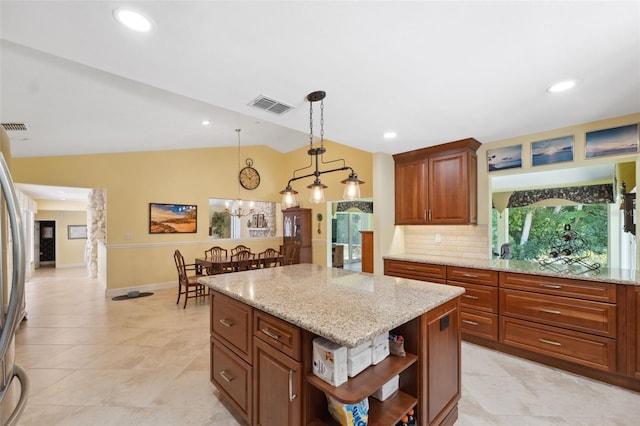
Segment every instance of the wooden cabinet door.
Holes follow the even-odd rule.
[[[312,257],[311,224],[311,209],[297,208],[283,209],[283,245],[294,244],[298,247],[294,259],[294,263],[312,263]]]
[[[429,158],[428,169],[428,222],[432,224],[465,224],[470,223],[470,188],[468,180],[469,172],[468,167],[469,161],[466,151]]]
[[[427,324],[428,356],[427,364],[428,400],[428,424],[439,423],[442,419],[443,414],[449,411],[450,407],[456,404],[460,396],[460,386],[461,382],[460,369],[460,344],[459,313],[458,305],[455,305],[441,315],[429,319]]]
[[[427,186],[426,182],[427,178],[427,164],[426,160],[403,162],[402,163],[396,162],[395,167],[395,225],[416,224],[423,224],[427,223]]]
[[[640,381],[640,287],[634,286],[628,286],[628,298],[629,300],[627,304],[628,310],[627,314],[629,319],[627,327],[628,327],[628,346],[627,348],[630,367],[629,375],[635,379]]]
[[[301,424],[301,410],[302,372],[301,363],[296,361],[282,353],[256,337],[254,341],[254,366],[253,370],[254,378],[253,386],[254,408],[254,424],[262,426],[282,426],[289,425],[296,426]]]

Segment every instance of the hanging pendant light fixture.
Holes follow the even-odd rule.
[[[324,144],[324,105],[323,100],[327,94],[323,91],[315,91],[306,96],[310,106],[310,122],[309,145],[308,155],[310,156],[310,165],[293,171],[293,177],[289,180],[285,189],[279,192],[283,195],[282,201],[282,205],[285,209],[299,205],[296,199],[297,192],[292,188],[291,183],[297,180],[309,177],[314,177],[314,182],[306,187],[310,189],[310,194],[309,201],[315,204],[325,202],[324,189],[328,188],[320,180],[320,174],[349,170],[351,174],[346,178],[340,182],[346,185],[343,194],[343,199],[350,200],[355,200],[360,198],[360,189],[359,185],[365,183],[358,178],[356,173],[351,167],[347,166],[344,159],[339,159],[324,162],[323,155],[326,151]],[[314,147],[313,140],[313,102],[320,102],[320,147]],[[342,167],[321,171],[320,164],[328,164],[342,161]],[[315,167],[313,172],[301,176],[297,176],[297,172],[308,169]]]
[[[235,201],[225,203],[225,213],[230,216],[239,218],[254,213],[253,202],[250,202],[249,210],[247,212],[243,207],[243,201],[240,197],[240,185],[238,182],[238,188],[237,197]],[[237,133],[238,137],[238,173],[240,174],[241,167],[240,162],[240,135],[241,129],[234,129]]]

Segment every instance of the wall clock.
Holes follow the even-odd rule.
[[[242,168],[239,174],[239,181],[243,188],[250,190],[256,189],[260,183],[260,176],[257,170],[252,167],[254,161],[250,158],[247,158],[245,164],[246,162],[246,167]]]

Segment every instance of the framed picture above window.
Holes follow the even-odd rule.
[[[535,166],[552,164],[573,161],[574,157],[574,135],[533,142],[531,143],[532,161],[532,165]]]
[[[488,170],[489,172],[522,167],[522,145],[518,145],[509,147],[487,150],[487,156]]]
[[[633,124],[614,128],[595,131],[586,133],[586,158],[591,158],[623,154],[634,153],[638,153],[638,124]]]
[[[68,234],[68,239],[86,239],[87,237],[87,226],[85,225],[69,225],[67,226]]]
[[[156,234],[179,233],[197,233],[197,205],[149,203],[149,234]]]

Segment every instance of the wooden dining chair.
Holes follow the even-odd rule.
[[[259,265],[264,268],[274,267],[280,265],[280,256],[279,252],[272,248],[267,248],[264,252],[259,253],[258,257],[259,261]]]
[[[184,258],[179,250],[175,250],[174,255],[174,259],[178,274],[178,298],[176,304],[180,302],[181,295],[184,294],[185,298],[183,309],[186,308],[187,302],[189,298],[207,297],[209,288],[202,284],[197,282],[197,279],[206,276],[206,274],[197,274],[197,269],[195,264],[185,264]]]
[[[242,245],[237,245],[237,246],[231,249],[231,256],[235,256],[238,252],[245,250],[251,252],[250,248],[246,246]]]
[[[227,249],[218,246],[214,246],[209,249],[205,251],[205,260],[216,260],[225,259],[228,255]],[[214,264],[214,266],[207,268],[207,272],[209,275],[222,273],[231,271],[230,268],[225,269],[219,264]]]
[[[255,255],[248,250],[242,250],[233,255],[232,256],[232,263],[236,271],[244,271],[253,269],[253,266],[255,262]]]
[[[291,265],[293,264],[295,260],[295,256],[297,249],[297,245],[295,244],[287,244],[282,247],[282,250],[281,265]]]

